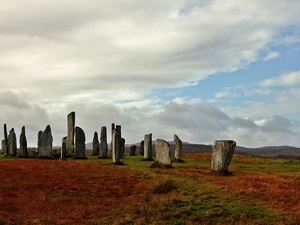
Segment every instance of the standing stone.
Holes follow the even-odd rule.
[[[181,162],[185,162],[182,159],[182,142],[176,134],[174,136],[175,149],[175,153],[174,156],[176,161]]]
[[[12,128],[9,133],[9,155],[14,156],[16,156],[17,152],[17,146],[16,135],[14,131],[14,128]]]
[[[61,155],[60,159],[62,160],[66,160],[66,141],[67,137],[63,137],[62,139],[61,146]]]
[[[125,139],[123,138],[121,138],[121,151],[120,149],[121,153],[120,157],[121,155],[121,157],[125,155],[124,153],[125,151]]]
[[[93,143],[93,147],[92,156],[98,156],[99,154],[99,142],[98,133],[96,132],[94,132]]]
[[[214,143],[212,150],[212,155],[211,168],[213,172],[216,172],[222,174],[228,174],[228,167],[232,158],[236,146],[236,142],[232,140],[216,140]]]
[[[52,147],[53,139],[51,131],[51,129],[50,125],[47,125],[45,130],[42,133],[39,138],[39,144],[38,148],[39,150],[38,157],[41,158],[53,158],[52,153]]]
[[[140,155],[142,155],[143,157],[144,153],[144,140],[142,140],[139,147],[139,151]]]
[[[107,133],[106,126],[103,126],[102,128],[101,126],[100,142],[99,158],[107,158],[108,145],[107,144]]]
[[[37,134],[37,152],[39,152],[39,146],[41,145],[40,140],[41,134],[42,136],[43,131],[39,131]]]
[[[66,148],[67,152],[73,154],[74,152],[74,142],[75,124],[75,112],[72,112],[67,115],[67,131]]]
[[[5,148],[4,153],[5,155],[9,155],[9,150],[8,139],[7,130],[7,126],[8,125],[4,124],[4,134]]]
[[[3,139],[1,143],[1,154],[5,154],[6,144],[5,145],[5,140]]]
[[[21,130],[20,138],[19,141],[20,145],[19,150],[18,157],[26,157],[28,154],[27,146],[27,142],[25,130],[25,126],[23,126]]]
[[[111,144],[110,149],[112,155],[113,138],[113,132],[115,129],[115,125],[113,122],[111,125]]]
[[[144,137],[144,156],[143,160],[153,160],[152,157],[152,133],[148,134],[147,133]]]
[[[116,125],[116,129],[115,127],[116,130],[120,136],[119,142],[120,140],[119,146],[120,146],[119,150],[120,150],[119,154],[120,158],[123,156],[122,153],[122,140],[121,129],[121,125]]]
[[[85,134],[83,130],[80,127],[76,126],[75,129],[75,150],[73,158],[80,159],[87,159],[87,157],[85,155],[86,148],[85,143],[86,139],[85,138]]]
[[[132,145],[130,148],[130,156],[135,156],[135,154],[137,147],[136,145]]]
[[[168,142],[162,139],[156,139],[156,147],[155,145],[156,153],[156,161],[154,165],[151,166],[160,167],[172,167],[171,159],[170,154],[170,146]]]
[[[118,164],[120,164],[120,151],[121,145],[120,147],[121,140],[120,142],[121,138],[121,137],[119,133],[118,133],[116,129],[114,129],[112,133],[112,155],[113,163]]]

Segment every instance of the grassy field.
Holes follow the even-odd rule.
[[[27,159],[15,159],[0,157],[1,178],[0,187],[0,224],[168,224],[172,225],[179,224],[300,224],[300,165],[299,161],[263,159],[234,155],[228,171],[234,174],[230,176],[215,176],[210,171],[211,154],[187,154],[183,156],[185,163],[173,163],[174,169],[167,169],[149,168],[153,162],[141,161],[141,156],[125,156],[122,160],[125,165],[113,165],[111,159],[99,159],[90,156],[87,160],[74,160],[70,159],[66,161]]]

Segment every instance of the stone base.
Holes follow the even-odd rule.
[[[4,157],[14,157],[12,158],[16,157],[16,154],[7,154],[9,155],[4,155]]]
[[[67,159],[65,158],[59,158],[59,161],[67,161]]]
[[[112,164],[119,165],[126,165],[122,162],[116,162]]]
[[[98,156],[98,159],[109,159],[109,157],[104,157]]]
[[[171,165],[166,165],[159,163],[157,161],[151,165],[150,168],[175,168]]]

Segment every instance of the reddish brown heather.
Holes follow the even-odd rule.
[[[92,218],[99,218],[99,215],[103,215],[116,206],[129,205],[138,201],[142,196],[137,193],[131,195],[134,189],[138,190],[139,186],[147,190],[147,183],[136,177],[134,172],[127,170],[108,164],[104,166],[96,163],[87,163],[66,161],[32,160],[2,160],[0,163],[1,170],[0,177],[0,218],[0,222],[7,222],[19,224],[83,224],[87,221],[92,221]]]

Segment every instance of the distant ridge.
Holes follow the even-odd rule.
[[[235,153],[235,154],[255,156],[258,157],[281,158],[282,159],[300,159],[300,148],[295,147],[291,146],[267,146],[255,148],[249,148],[240,146],[236,146]],[[211,153],[212,149],[212,145],[200,144],[194,144],[186,142],[183,142],[183,153]],[[136,154],[138,154],[139,150],[140,143],[135,143],[133,144],[126,144],[125,149],[125,154],[129,154],[129,150],[130,146],[135,145],[137,146]],[[174,141],[169,141],[170,146],[171,154],[174,154],[175,146]],[[92,143],[90,143],[86,144],[86,150],[91,150],[92,148]],[[153,151],[155,154],[155,141],[153,141]]]

